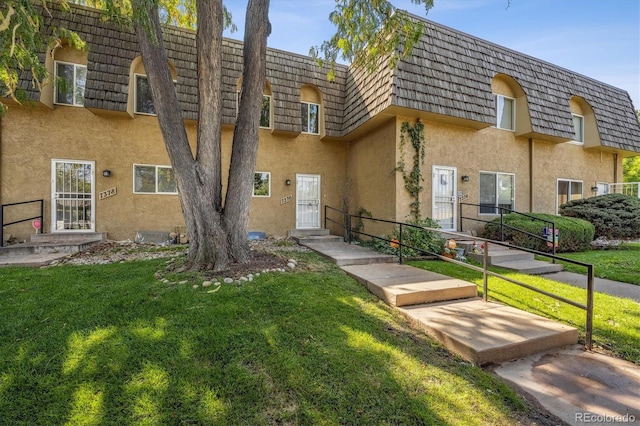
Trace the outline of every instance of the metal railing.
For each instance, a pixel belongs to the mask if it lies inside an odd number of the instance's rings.
[[[640,182],[626,182],[622,183],[608,183],[608,189],[609,193],[618,193],[633,196],[640,198]]]
[[[488,285],[488,277],[492,276],[552,298],[583,310],[586,314],[585,325],[585,348],[590,351],[593,347],[593,299],[595,278],[593,265],[578,261],[526,248],[513,246],[504,242],[477,237],[472,237],[475,240],[484,242],[485,246],[483,253],[483,265],[480,267],[458,260],[446,257],[440,253],[436,253],[408,245],[403,242],[403,229],[407,227],[420,229],[429,232],[454,236],[460,239],[468,239],[469,235],[463,234],[458,232],[444,231],[442,229],[425,227],[401,222],[364,216],[354,215],[333,207],[325,205],[325,229],[330,221],[345,230],[346,240],[351,245],[353,238],[353,233],[384,241],[397,248],[399,264],[403,264],[403,248],[408,248],[421,253],[483,273],[483,301],[488,301],[489,290]],[[490,244],[521,250],[536,255],[542,256],[587,268],[587,297],[586,304],[580,303],[538,288],[528,284],[489,270],[489,250]],[[399,237],[394,239],[373,235],[351,227],[354,220],[363,221],[369,221],[392,224],[399,227]],[[329,218],[331,212],[341,215],[341,220]]]
[[[4,204],[0,206],[0,247],[4,245],[4,227],[33,220],[39,219],[40,227],[36,230],[41,233],[44,228],[44,202],[43,198],[38,200],[34,200],[14,203]],[[31,203],[39,203],[39,207],[40,215],[5,223],[4,221],[5,213],[5,208],[14,206],[30,204]]]
[[[538,235],[509,225],[504,222],[504,214],[513,214],[530,219],[530,220],[545,223],[550,228],[551,234],[551,240],[550,245],[551,251],[554,256],[556,255],[556,242],[555,237],[557,230],[555,222],[539,218],[532,215],[520,212],[507,208],[491,205],[467,203],[460,202],[459,205],[459,231],[464,233],[463,220],[468,220],[485,223],[486,224],[493,223],[493,220],[485,220],[474,217],[463,216],[463,206],[469,206],[476,207],[479,209],[483,208],[490,209],[494,211],[498,211],[500,221],[499,225],[500,229],[500,241],[505,242],[505,228],[522,234],[534,239],[540,240],[546,242],[549,246],[549,240],[543,236]],[[551,259],[554,264],[556,259]]]

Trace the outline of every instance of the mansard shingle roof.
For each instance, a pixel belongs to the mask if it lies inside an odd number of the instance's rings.
[[[594,111],[602,145],[611,148],[640,152],[640,129],[630,97],[626,91],[515,51],[488,42],[421,18],[424,22],[426,27],[423,37],[415,47],[412,56],[399,62],[393,76],[392,105],[476,121],[494,125],[496,118],[491,86],[492,79],[497,74],[505,74],[515,79],[526,93],[533,132],[572,140],[574,131],[569,103],[572,96],[578,96],[587,101]]]
[[[72,4],[72,11],[68,13],[51,7],[51,17],[44,13],[45,29],[51,31],[51,27],[62,27],[77,32],[89,47],[85,96],[85,107],[89,108],[123,112],[127,110],[130,69],[132,62],[139,54],[138,44],[135,34],[112,23],[101,20],[101,11]],[[319,68],[315,60],[309,57],[268,48],[267,55],[267,79],[272,87],[274,108],[277,112],[274,116],[274,130],[299,133],[301,128],[300,105],[300,90],[304,84],[316,85],[322,94],[325,117],[325,128],[328,136],[339,137],[342,133],[342,110],[344,102],[344,85],[348,67],[337,65],[335,82],[327,81],[327,70]],[[175,66],[177,77],[176,90],[184,118],[197,120],[197,64],[195,40],[195,32],[174,27],[165,27],[164,32],[164,42],[169,60]],[[236,116],[236,92],[237,82],[242,73],[242,42],[224,38],[223,45],[223,74],[222,78],[223,102],[223,123],[234,124]],[[29,74],[25,71],[19,84],[30,93],[33,100],[40,96],[32,86]],[[41,60],[45,59],[42,53]]]
[[[412,56],[397,62],[397,68],[390,70],[385,59],[381,59],[379,69],[373,73],[337,65],[335,82],[327,81],[326,70],[319,68],[312,58],[268,48],[267,57],[267,77],[273,92],[274,130],[296,133],[300,131],[300,89],[305,84],[317,85],[323,97],[326,134],[332,137],[345,137],[375,115],[393,106],[459,118],[487,125],[495,124],[495,109],[490,82],[496,74],[505,74],[516,80],[526,94],[533,133],[569,140],[573,138],[573,126],[569,102],[572,96],[580,96],[588,102],[594,111],[602,145],[609,148],[640,152],[640,130],[630,97],[625,91],[512,50],[491,43],[415,16],[426,24],[425,33],[414,49]],[[139,55],[138,43],[133,33],[101,19],[101,13],[94,9],[73,5],[70,14],[51,7],[52,18],[45,14],[45,26],[48,32],[52,26],[63,27],[79,33],[89,46],[85,106],[89,108],[126,112],[129,89],[129,78],[132,61]],[[165,47],[177,73],[176,89],[185,119],[197,119],[197,87],[195,35],[193,31],[170,27],[165,29]],[[242,42],[226,39],[223,43],[223,123],[234,124],[236,115],[236,83],[242,72]],[[26,71],[20,81],[21,86],[31,92],[32,99],[38,99],[38,92],[31,86],[30,77]]]

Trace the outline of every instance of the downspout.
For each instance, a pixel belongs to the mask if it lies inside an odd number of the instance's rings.
[[[618,175],[618,155],[619,154],[615,153],[613,155],[614,162],[613,166],[613,183],[618,183],[617,177]]]
[[[529,138],[529,212],[534,212],[534,187],[535,189],[534,180],[534,143],[533,138]]]

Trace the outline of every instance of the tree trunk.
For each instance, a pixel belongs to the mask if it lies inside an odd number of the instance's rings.
[[[268,19],[269,0],[249,0],[246,14],[243,53],[243,76],[238,115],[234,134],[231,160],[224,212],[224,227],[228,233],[230,245],[230,254],[236,262],[243,263],[249,261],[249,250],[247,235],[251,199],[253,192],[253,182],[258,146],[258,136],[266,71],[266,41],[270,31],[270,25]]]
[[[135,16],[149,18],[137,18],[134,23],[160,127],[176,180],[180,202],[188,232],[190,244],[188,255],[183,269],[210,269],[221,271],[228,267],[230,250],[228,233],[223,226],[221,207],[220,148],[220,64],[222,23],[221,25],[222,8],[220,0],[198,1],[198,12],[203,8],[204,21],[211,19],[210,25],[201,25],[203,34],[198,34],[198,53],[210,49],[198,62],[199,82],[200,96],[199,106],[201,113],[198,134],[197,158],[193,159],[182,117],[182,113],[168,66],[168,59],[163,45],[157,7],[153,7],[149,10],[140,10],[141,2],[132,2]]]

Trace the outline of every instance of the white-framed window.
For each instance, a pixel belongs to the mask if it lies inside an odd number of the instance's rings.
[[[566,179],[557,179],[557,190],[556,215],[560,206],[574,200],[581,199],[583,198],[583,181],[578,180]]]
[[[481,171],[479,180],[480,190],[480,205],[479,214],[500,214],[501,210],[499,207],[511,210],[515,210],[515,174],[494,172]],[[507,210],[504,210],[503,213],[511,213]]]
[[[319,134],[319,123],[320,105],[318,104],[306,102],[301,102],[302,133]]]
[[[173,170],[170,166],[147,165],[141,164],[133,164],[134,175],[133,182],[134,193],[139,194],[177,194],[177,187]]]
[[[574,130],[574,135],[573,142],[580,144],[584,144],[584,117],[576,114],[572,114]]]
[[[515,131],[515,99],[511,98],[501,95],[496,95],[496,118],[497,116],[496,127],[504,130]]]
[[[253,197],[270,197],[270,172],[264,172],[256,171],[254,172],[254,176]]]
[[[134,75],[135,83],[135,114],[155,115],[157,114],[153,103],[150,86],[146,75],[136,74]]]
[[[55,61],[55,96],[54,103],[75,106],[83,106],[87,73],[87,67],[83,65],[65,62]]]

